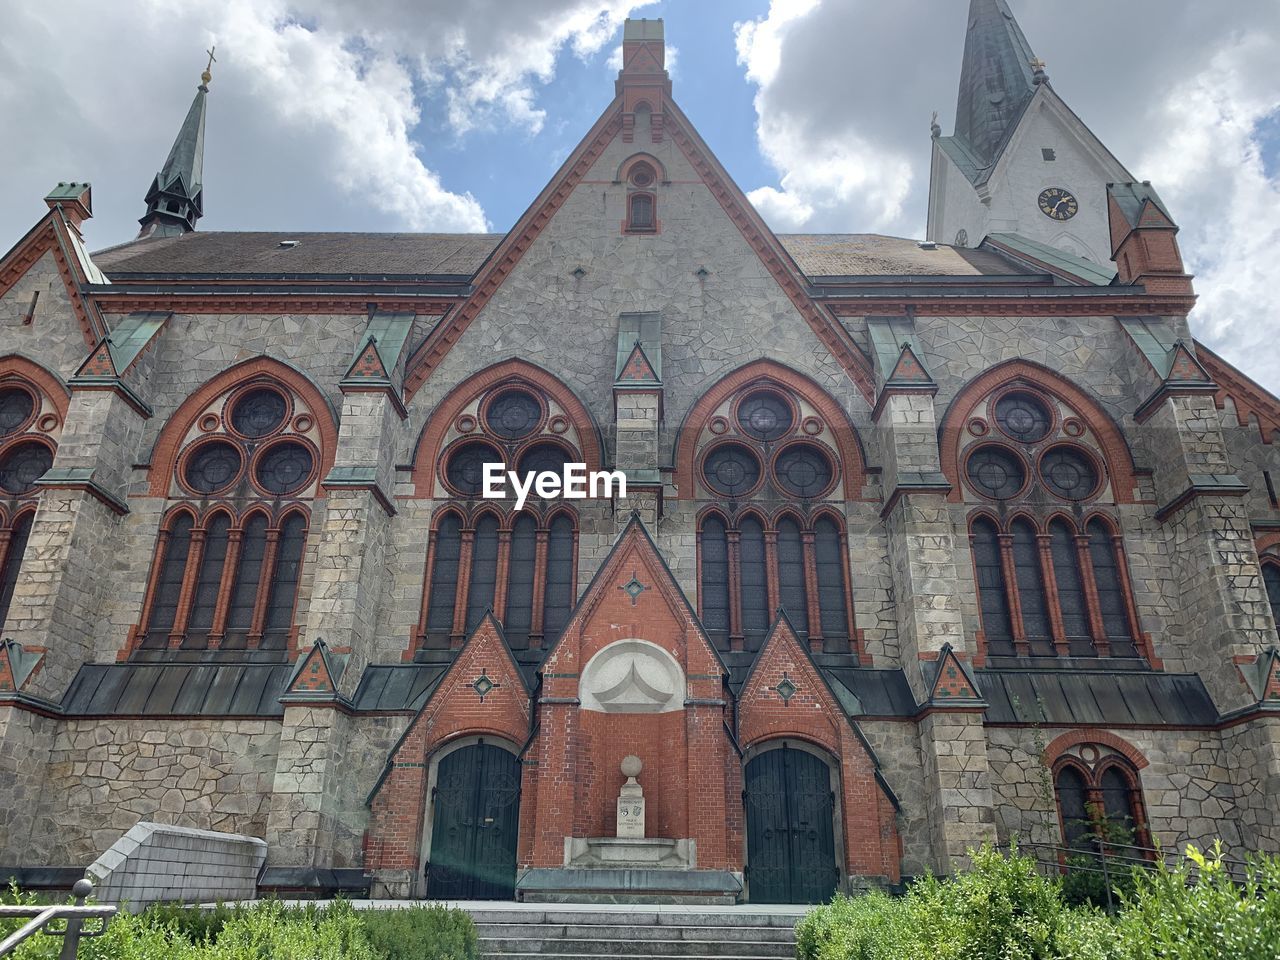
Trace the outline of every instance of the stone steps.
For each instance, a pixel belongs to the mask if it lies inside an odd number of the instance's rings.
[[[589,910],[569,906],[559,908],[495,907],[470,910],[477,926],[481,956],[487,960],[686,960],[697,957],[709,960],[785,960],[795,955],[794,925],[800,914],[796,909],[781,908],[776,912],[738,907],[719,910],[700,908],[656,911],[640,905]]]

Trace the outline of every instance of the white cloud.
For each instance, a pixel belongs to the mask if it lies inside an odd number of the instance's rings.
[[[523,0],[519,3],[442,0],[128,0],[107,4],[87,0],[52,0],[7,8],[0,38],[0,142],[25,147],[6,156],[6,184],[0,200],[0,234],[15,239],[40,215],[39,199],[55,179],[93,179],[98,217],[88,225],[93,247],[128,239],[147,181],[161,161],[194,91],[202,46],[217,42],[206,154],[207,185],[205,229],[342,229],[482,230],[491,228],[478,199],[443,182],[433,156],[473,129],[512,127],[535,134],[546,118],[537,98],[563,50],[584,59],[604,48],[638,0]],[[418,142],[423,120],[447,142]]]
[[[1178,237],[1201,300],[1191,318],[1196,335],[1273,390],[1280,387],[1280,355],[1272,348],[1279,323],[1267,304],[1280,283],[1280,184],[1266,173],[1257,142],[1258,122],[1280,109],[1280,83],[1273,65],[1280,60],[1280,5],[1271,0],[1238,0],[1227,17],[1219,5],[1183,0],[1076,0],[1068,17],[1050,0],[1013,0],[1012,6],[1035,52],[1047,61],[1056,90],[1138,177],[1152,180],[1183,229]],[[767,15],[735,26],[738,58],[747,80],[755,86],[756,132],[762,155],[777,172],[776,182],[753,185],[748,195],[777,230],[923,234],[929,169],[928,116],[940,106],[942,128],[949,131],[964,42],[967,1],[899,0],[890,5],[861,0],[773,0]]]

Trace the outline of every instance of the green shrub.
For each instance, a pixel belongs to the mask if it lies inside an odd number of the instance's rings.
[[[1124,960],[1273,960],[1280,955],[1280,857],[1254,858],[1249,863],[1242,885],[1233,882],[1223,862],[1219,843],[1208,856],[1188,845],[1185,859],[1172,868],[1163,864],[1135,876],[1133,893],[1122,897],[1122,909],[1117,919],[1118,956]]]
[[[478,954],[478,935],[471,917],[463,911],[434,905],[428,906],[362,911],[361,915],[368,937],[378,956],[384,960],[475,960]]]

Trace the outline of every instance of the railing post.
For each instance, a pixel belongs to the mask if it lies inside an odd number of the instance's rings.
[[[83,924],[83,920],[77,917],[69,917],[67,923],[62,948],[60,954],[60,960],[76,960]],[[82,878],[73,885],[72,892],[77,906],[83,906],[86,900],[93,892],[93,885],[88,879]]]

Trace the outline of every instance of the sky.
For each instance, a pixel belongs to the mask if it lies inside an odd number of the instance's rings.
[[[968,1],[964,0],[366,0],[0,0],[0,250],[17,241],[44,212],[41,199],[58,180],[92,181],[96,217],[85,226],[91,250],[132,239],[150,180],[160,167],[198,84],[207,48],[216,43],[206,132],[204,230],[504,231],[516,220],[610,101],[620,56],[621,22],[629,15],[664,18],[675,98],[743,190],[778,232],[875,232],[921,238],[925,226],[931,112],[951,132]],[[1195,335],[1271,390],[1280,393],[1280,257],[1280,1],[1262,0],[1009,0],[1058,93],[1139,179],[1151,179],[1182,228],[1179,242],[1201,299],[1191,316]]]

